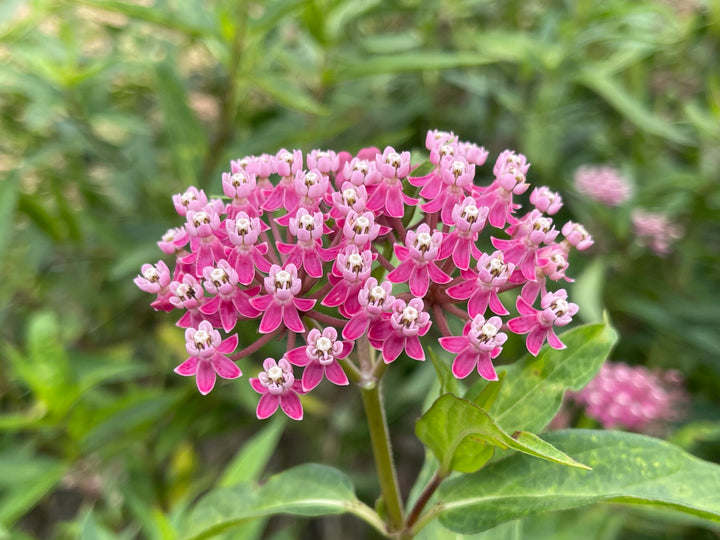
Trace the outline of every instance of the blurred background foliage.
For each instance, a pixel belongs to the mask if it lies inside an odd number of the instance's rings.
[[[597,240],[590,256],[573,260],[570,273],[578,279],[570,291],[587,321],[607,310],[622,337],[612,359],[684,372],[692,399],[687,418],[670,438],[704,458],[717,460],[720,449],[720,189],[720,3],[716,0],[619,1],[327,0],[216,1],[190,0],[3,0],[0,4],[0,434],[0,535],[22,538],[175,538],[183,529],[185,510],[210,487],[261,477],[298,462],[319,461],[353,471],[360,495],[368,501],[377,492],[357,395],[328,389],[306,404],[307,419],[285,431],[282,420],[262,425],[254,419],[255,396],[245,384],[227,382],[203,399],[190,382],[170,372],[185,356],[182,334],[171,318],[148,308],[149,297],[131,283],[141,264],[161,258],[154,242],[169,228],[180,224],[169,197],[193,184],[217,195],[230,159],[287,148],[353,150],[370,145],[422,150],[427,129],[448,129],[491,150],[491,159],[505,148],[516,148],[532,161],[530,182],[560,190],[567,202],[562,218],[583,222]],[[411,428],[434,378],[433,370],[409,368],[389,375],[389,417],[396,427],[401,482],[407,492],[424,456]],[[632,202],[611,210],[580,197],[573,187],[573,172],[582,164],[611,164],[636,186]],[[629,212],[635,207],[664,212],[684,229],[684,236],[664,259],[634,244]],[[358,522],[337,518],[303,523],[278,517],[264,530],[267,538],[371,536]],[[605,537],[657,537],[657,517],[625,512],[614,516]],[[663,537],[715,537],[692,522],[664,522]],[[571,514],[540,518],[533,537],[556,538]],[[266,524],[247,525],[236,538],[258,537]],[[251,377],[260,365],[255,358],[240,366]],[[241,328],[241,342],[255,339],[252,325]],[[605,519],[602,507],[585,514],[584,520]],[[488,165],[478,177],[490,182]]]

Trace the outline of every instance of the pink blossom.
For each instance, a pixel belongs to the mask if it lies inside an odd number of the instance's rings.
[[[404,350],[409,357],[421,361],[425,360],[424,352],[418,336],[424,336],[431,326],[430,315],[424,311],[424,302],[419,298],[413,298],[407,303],[403,300],[397,299],[393,302],[389,319],[382,324],[375,325],[370,328],[368,336],[373,347],[382,351],[384,363],[392,363]]]
[[[459,142],[458,147],[459,153],[470,163],[477,166],[482,166],[485,162],[489,154],[489,153],[485,148],[469,142]]]
[[[264,280],[264,285],[267,295],[250,299],[251,306],[264,312],[259,328],[260,333],[269,333],[275,331],[283,322],[289,330],[298,333],[304,332],[305,328],[297,311],[309,311],[315,304],[317,300],[296,297],[300,292],[302,285],[301,281],[297,276],[297,267],[293,264],[288,264],[284,269],[277,265],[272,265],[268,276]]]
[[[382,181],[376,185],[367,202],[367,209],[374,211],[382,211],[389,216],[401,218],[404,214],[404,204],[413,205],[417,204],[418,200],[408,196],[402,192],[402,179],[406,177],[410,170],[410,152],[396,153],[392,147],[386,147],[382,155],[376,155],[376,168],[382,176]]]
[[[369,211],[364,212],[361,214],[351,210],[348,214],[343,227],[343,232],[344,238],[360,248],[364,248],[369,247],[370,243],[376,239],[380,232],[381,227],[375,223],[375,215]]]
[[[568,254],[566,248],[563,244],[552,244],[539,249],[537,255],[538,265],[536,268],[536,281],[527,281],[523,286],[521,293],[522,297],[530,304],[533,304],[538,295],[544,295],[547,293],[546,284],[547,279],[555,281],[562,279],[568,282],[573,282],[574,280],[566,276],[565,272],[569,265],[567,258]],[[516,281],[516,276],[512,276],[510,280],[512,282],[520,282],[519,277]]]
[[[484,228],[488,210],[485,206],[478,207],[476,201],[471,197],[466,197],[462,203],[454,206],[452,213],[452,220],[455,224],[455,229],[444,238],[439,251],[438,259],[442,260],[451,255],[455,266],[466,271],[469,267],[471,253],[476,259],[481,256],[481,252],[475,245],[480,231]]]
[[[567,293],[563,288],[555,292],[549,292],[541,298],[541,310],[536,310],[521,296],[517,298],[516,307],[521,315],[508,321],[508,328],[513,332],[519,334],[528,334],[526,345],[532,355],[536,357],[546,338],[551,347],[557,349],[565,349],[564,345],[553,331],[553,326],[564,326],[570,323],[579,308],[576,304],[567,302]]]
[[[255,269],[264,272],[268,272],[272,264],[265,258],[268,248],[266,243],[256,243],[262,231],[262,223],[258,217],[250,217],[247,213],[240,211],[234,219],[225,219],[227,237],[232,247],[226,247],[226,257],[228,262],[238,274],[238,279],[241,284],[246,285],[250,284],[255,277]]]
[[[219,313],[221,324],[224,330],[228,332],[234,328],[240,315],[246,318],[255,318],[261,313],[250,304],[250,298],[259,292],[260,288],[256,287],[244,291],[238,287],[238,274],[224,259],[219,261],[215,267],[208,266],[203,269],[204,286],[208,293],[215,296],[200,306],[201,313],[208,315]]]
[[[325,375],[333,384],[343,386],[349,384],[348,378],[337,360],[345,358],[352,351],[353,345],[350,341],[339,341],[336,328],[328,327],[321,332],[317,329],[310,330],[307,335],[307,346],[299,347],[286,352],[287,359],[293,364],[304,368],[302,379],[302,387],[304,391],[309,392],[319,384]]]
[[[287,416],[295,420],[303,420],[303,409],[298,395],[305,393],[301,381],[295,380],[291,366],[287,359],[282,358],[277,362],[271,358],[267,358],[263,363],[264,371],[259,373],[258,378],[250,378],[250,384],[255,391],[261,394],[256,413],[257,419],[265,419],[273,415],[279,406]]]
[[[301,150],[294,150],[290,152],[285,149],[282,149],[276,153],[276,173],[282,177],[289,177],[294,178],[297,172],[303,169],[303,154]]]
[[[168,299],[173,306],[178,309],[186,309],[187,311],[176,324],[182,328],[196,327],[201,322],[206,319],[213,319],[213,317],[207,317],[200,312],[200,307],[203,302],[203,287],[192,274],[186,274],[182,276],[182,281],[172,281],[169,286],[171,294]]]
[[[450,282],[451,278],[438,267],[433,261],[437,260],[440,245],[442,241],[442,233],[436,231],[431,234],[430,227],[425,223],[418,225],[417,232],[408,230],[405,238],[406,246],[394,244],[395,255],[402,261],[399,266],[388,274],[387,279],[394,283],[400,283],[409,282],[410,291],[414,296],[423,297],[427,292],[431,281],[442,284]]]
[[[626,201],[632,196],[632,187],[628,180],[622,176],[618,170],[608,166],[602,166],[598,167],[590,166],[581,166],[575,173],[575,186],[578,192],[597,202],[609,206],[619,206]]]
[[[189,242],[190,238],[187,232],[184,228],[171,228],[166,231],[166,233],[162,235],[161,240],[157,244],[163,252],[169,255],[180,253],[185,245]]]
[[[565,237],[568,243],[580,251],[587,249],[593,245],[594,241],[586,229],[582,225],[569,221],[562,227],[562,233]]]
[[[332,206],[329,215],[335,219],[344,218],[351,210],[357,213],[364,212],[368,198],[366,186],[362,185],[357,186],[347,181],[342,184],[342,190],[332,193],[331,198]]]
[[[563,205],[561,196],[557,192],[551,191],[547,186],[543,186],[534,188],[530,196],[530,203],[533,204],[536,209],[549,215],[553,215],[558,212]]]
[[[221,341],[219,332],[213,328],[209,321],[201,321],[197,328],[187,328],[185,333],[186,349],[190,357],[173,370],[179,374],[185,376],[195,375],[197,387],[201,394],[206,395],[213,389],[216,379],[216,374],[226,379],[235,379],[242,375],[241,371],[226,355],[234,351],[238,343],[238,338],[236,334]]]
[[[512,196],[522,194],[528,189],[529,185],[526,181],[526,175],[530,165],[524,155],[515,153],[509,150],[504,150],[497,159],[493,169],[495,180],[486,188],[476,187],[476,199],[479,203],[489,207],[488,220],[494,227],[499,228],[505,227],[505,223],[513,221],[512,214],[518,206],[513,203]]]
[[[507,335],[499,331],[502,326],[502,320],[498,317],[492,317],[486,321],[482,315],[478,315],[465,325],[462,336],[457,337],[453,336],[439,338],[439,343],[444,349],[457,355],[453,363],[452,371],[456,378],[462,379],[466,377],[476,368],[479,374],[487,380],[494,381],[498,378],[492,363],[492,359],[496,358],[502,350],[502,346],[507,339]]]
[[[199,211],[208,204],[208,200],[203,190],[199,190],[195,187],[191,186],[182,194],[176,194],[172,196],[173,203],[178,214],[182,216],[186,216],[188,210]]]
[[[234,218],[240,211],[253,216],[258,216],[257,183],[255,175],[233,166],[234,170],[230,173],[226,172],[222,174],[222,186],[224,194],[232,200],[226,207],[226,212],[229,218]]]
[[[356,245],[350,245],[338,254],[336,262],[333,269],[333,273],[341,278],[322,301],[322,305],[330,307],[340,306],[341,313],[349,317],[358,311],[361,307],[357,299],[358,292],[371,274],[372,263],[375,257],[370,250],[359,251]]]
[[[196,275],[201,275],[204,268],[223,258],[225,254],[223,242],[226,232],[220,227],[221,221],[216,205],[209,203],[198,211],[188,210],[186,217],[187,219],[185,227],[190,237],[190,245],[192,253],[181,260],[185,263],[195,263]]]
[[[372,186],[381,181],[381,176],[376,167],[374,155],[372,160],[362,159],[356,157],[344,165],[342,175],[345,180],[357,187],[364,186]]]
[[[320,203],[329,190],[330,184],[327,176],[318,169],[312,169],[308,172],[302,171],[297,171],[294,181],[294,186],[295,192],[298,198],[298,205],[309,210],[314,212],[318,208]]]
[[[308,169],[316,169],[321,173],[326,174],[338,171],[339,167],[339,160],[336,152],[329,150],[312,150],[307,157],[307,165]]]
[[[505,262],[503,251],[496,251],[491,254],[481,254],[476,267],[478,272],[466,271],[462,273],[464,281],[448,289],[447,294],[452,298],[459,300],[468,300],[468,312],[471,318],[484,314],[489,304],[493,312],[499,315],[505,315],[510,314],[498,298],[498,291],[508,280],[515,268],[514,264]]]
[[[381,320],[382,314],[390,312],[395,298],[392,294],[392,283],[385,281],[379,284],[375,278],[369,277],[356,297],[361,309],[354,313],[343,329],[342,335],[346,339],[355,340],[364,334],[373,323]]]
[[[285,264],[292,264],[298,267],[303,267],[309,276],[319,279],[323,274],[323,261],[331,260],[333,256],[322,249],[322,243],[324,216],[321,211],[310,214],[306,208],[299,208],[294,218],[289,218],[288,229],[297,240],[296,244],[287,244],[280,242],[275,243],[280,252],[289,255]]]
[[[443,223],[450,225],[454,223],[451,215],[454,206],[461,203],[466,196],[471,194],[475,169],[475,165],[470,165],[464,157],[445,156],[441,161],[439,169],[439,174],[435,174],[420,190],[420,196],[430,201],[420,206],[424,211],[430,213],[440,211]]]

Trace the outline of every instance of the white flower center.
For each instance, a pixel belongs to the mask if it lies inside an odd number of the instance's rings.
[[[214,268],[211,272],[211,279],[216,287],[222,285],[222,283],[227,283],[229,280],[227,274],[223,269],[219,268]]]
[[[372,303],[377,304],[381,303],[385,300],[386,296],[386,291],[379,285],[372,288],[369,295],[370,299]]]
[[[392,165],[392,166],[397,167],[401,164],[401,159],[400,155],[394,152],[390,152],[392,153],[389,153],[386,159],[386,163]]]
[[[305,179],[305,185],[309,187],[314,185],[318,183],[318,176],[314,173],[311,172],[306,174]]]
[[[357,253],[353,253],[349,255],[347,260],[349,269],[361,269],[363,265],[363,260],[361,255]]]
[[[403,322],[408,326],[417,320],[419,315],[418,310],[411,306],[407,306],[403,309],[402,316]]]
[[[524,174],[518,169],[514,167],[510,169],[510,173],[514,176],[515,179],[517,184],[521,184],[521,183],[525,182],[526,178]]]
[[[446,144],[441,146],[440,151],[440,155],[443,156],[451,156],[455,154],[454,149],[452,145]]]
[[[236,222],[236,231],[238,235],[244,235],[248,233],[250,229],[251,223],[249,219],[243,218],[239,218]]]
[[[464,173],[465,169],[465,164],[459,161],[455,161],[452,165],[452,172],[454,175],[456,177]]]
[[[188,206],[192,201],[196,200],[196,196],[192,193],[186,193],[181,196],[181,201],[184,206]]]
[[[314,230],[314,218],[308,214],[305,214],[301,216],[300,221],[301,227],[309,231]]]
[[[415,242],[415,247],[421,251],[425,251],[431,247],[432,243],[432,238],[430,234],[425,232],[422,232],[417,235]]]
[[[205,349],[211,345],[211,340],[210,336],[206,331],[202,330],[198,330],[193,336],[193,340],[197,348],[201,350]]]
[[[210,223],[210,219],[209,215],[205,212],[201,211],[194,214],[192,219],[195,226],[199,226],[203,224],[208,224]]]
[[[269,379],[276,384],[280,384],[284,381],[283,370],[278,366],[273,366],[266,372]]]
[[[292,275],[288,272],[284,270],[281,270],[276,273],[274,281],[275,281],[276,289],[289,289],[292,278]]]
[[[159,274],[155,267],[151,267],[144,271],[143,273],[143,277],[147,280],[153,282],[157,282],[159,279]]]
[[[533,229],[546,233],[550,230],[552,223],[551,219],[545,218],[539,218],[533,226]]]
[[[469,222],[472,223],[477,220],[479,213],[479,209],[475,205],[471,204],[463,208],[463,212],[462,216]]]
[[[342,192],[342,193],[344,201],[347,206],[349,206],[355,203],[357,199],[357,195],[355,190],[351,189],[347,189]]]
[[[370,225],[370,220],[363,216],[359,216],[356,220],[354,225],[354,229],[357,234],[365,234],[368,232]]]
[[[563,299],[556,299],[551,306],[550,306],[552,310],[558,317],[562,316],[566,314],[569,308],[568,302]]]
[[[171,242],[175,239],[176,233],[174,230],[170,229],[162,236],[162,240],[165,242]]]
[[[499,258],[493,258],[487,263],[486,268],[495,278],[499,275],[504,271],[506,267],[504,261]]]
[[[243,174],[238,172],[239,173],[234,173],[231,178],[232,180],[233,185],[236,187],[246,183],[247,181],[246,177]]]
[[[280,157],[281,160],[289,164],[293,162],[294,160],[293,155],[288,152],[284,152]]]
[[[482,326],[480,334],[487,339],[491,339],[497,335],[498,329],[492,323],[487,322]]]
[[[355,172],[356,171],[360,172],[363,174],[367,174],[368,170],[368,162],[363,160],[364,161],[359,161],[355,164],[353,168]]]
[[[333,343],[328,337],[322,336],[317,340],[316,344],[316,348],[324,353],[327,353],[333,347]]]

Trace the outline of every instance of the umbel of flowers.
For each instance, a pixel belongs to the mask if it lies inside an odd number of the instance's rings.
[[[510,333],[524,334],[528,351],[535,356],[545,342],[557,349],[564,348],[554,329],[569,324],[578,308],[554,282],[571,281],[566,275],[570,248],[587,249],[593,241],[583,226],[570,222],[558,227],[552,217],[563,205],[559,196],[545,187],[537,187],[530,196],[531,207],[522,214],[516,197],[529,190],[527,157],[509,150],[500,153],[488,174],[478,174],[489,155],[483,147],[459,140],[452,132],[430,131],[425,138],[430,160],[420,166],[412,164],[407,150],[365,148],[353,156],[347,152],[286,150],[236,160],[222,177],[223,199],[213,199],[194,187],[171,198],[184,223],[164,234],[158,245],[173,263],[144,264],[135,282],[139,288],[154,295],[153,309],[177,313],[177,325],[185,329],[189,358],[174,370],[180,375],[195,376],[200,393],[210,393],[218,375],[229,380],[242,376],[234,361],[258,352],[268,341],[284,339],[288,350],[282,358],[266,358],[259,374],[249,382],[260,395],[256,416],[266,418],[280,408],[291,418],[302,419],[301,395],[311,391],[325,379],[336,385],[348,385],[349,378],[360,383],[404,355],[418,362],[425,359],[428,342],[423,340],[434,324],[442,347],[454,355],[453,374],[461,379],[476,371],[487,380],[498,379],[493,365]],[[260,338],[236,351],[237,335],[230,335],[240,320],[256,319]],[[521,290],[514,306],[505,305],[499,294],[515,287]],[[465,323],[461,336],[451,334],[448,316]],[[383,359],[374,362],[374,349]]]

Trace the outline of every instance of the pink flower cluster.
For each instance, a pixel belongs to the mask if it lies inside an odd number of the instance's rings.
[[[633,211],[631,216],[636,240],[641,246],[649,246],[654,253],[659,256],[665,256],[670,252],[672,243],[682,237],[682,229],[678,226],[672,223],[666,215],[658,213],[647,212],[639,209]]]
[[[575,171],[575,186],[578,192],[597,202],[607,206],[619,206],[628,200],[632,195],[632,187],[628,180],[622,176],[618,170],[608,166],[582,166]]]
[[[348,385],[348,370],[363,374],[363,364],[350,355],[354,348],[378,350],[386,364],[403,355],[421,361],[426,358],[422,339],[435,323],[442,347],[455,354],[453,373],[462,379],[475,370],[485,379],[497,379],[492,362],[500,353],[508,332],[525,335],[528,350],[535,356],[546,340],[552,348],[564,348],[553,329],[568,324],[578,309],[563,290],[547,290],[549,282],[565,280],[570,248],[587,249],[593,241],[583,226],[569,222],[558,230],[551,216],[563,205],[560,196],[545,187],[536,188],[529,197],[533,208],[521,215],[516,197],[528,191],[527,175],[530,165],[524,156],[507,149],[496,158],[489,185],[478,185],[475,171],[485,163],[489,152],[474,144],[460,141],[452,132],[430,131],[425,139],[430,158],[419,175],[406,150],[366,148],[354,155],[345,152],[281,150],[274,155],[249,156],[232,162],[221,178],[225,199],[213,199],[194,187],[172,197],[176,210],[186,222],[163,235],[158,247],[175,261],[173,270],[164,262],[143,265],[135,282],[140,289],[154,295],[153,309],[178,312],[178,326],[185,328],[189,359],[175,370],[182,375],[195,375],[201,393],[212,390],[216,375],[227,379],[241,376],[233,361],[255,353],[266,343],[286,336],[287,352],[280,360],[266,358],[261,374],[249,382],[261,396],[256,415],[264,419],[280,408],[292,418],[300,419],[303,413],[299,395],[312,391],[324,378],[337,385]],[[222,340],[219,332],[232,333],[239,321],[255,319],[260,337],[236,353],[237,335]],[[500,293],[521,287],[515,306],[519,316],[503,321],[510,313]],[[451,336],[447,316],[466,322],[462,336]],[[302,368],[302,375],[296,379],[292,367]],[[306,345],[295,346],[299,334]],[[480,237],[484,231],[492,231],[493,237]]]
[[[581,391],[570,396],[570,399],[584,406],[587,415],[597,420],[603,427],[610,429],[619,427],[638,432],[656,433],[665,423],[681,419],[684,405],[688,398],[683,386],[683,377],[677,370],[651,371],[642,366],[630,366],[624,363],[606,362],[592,381]]]

